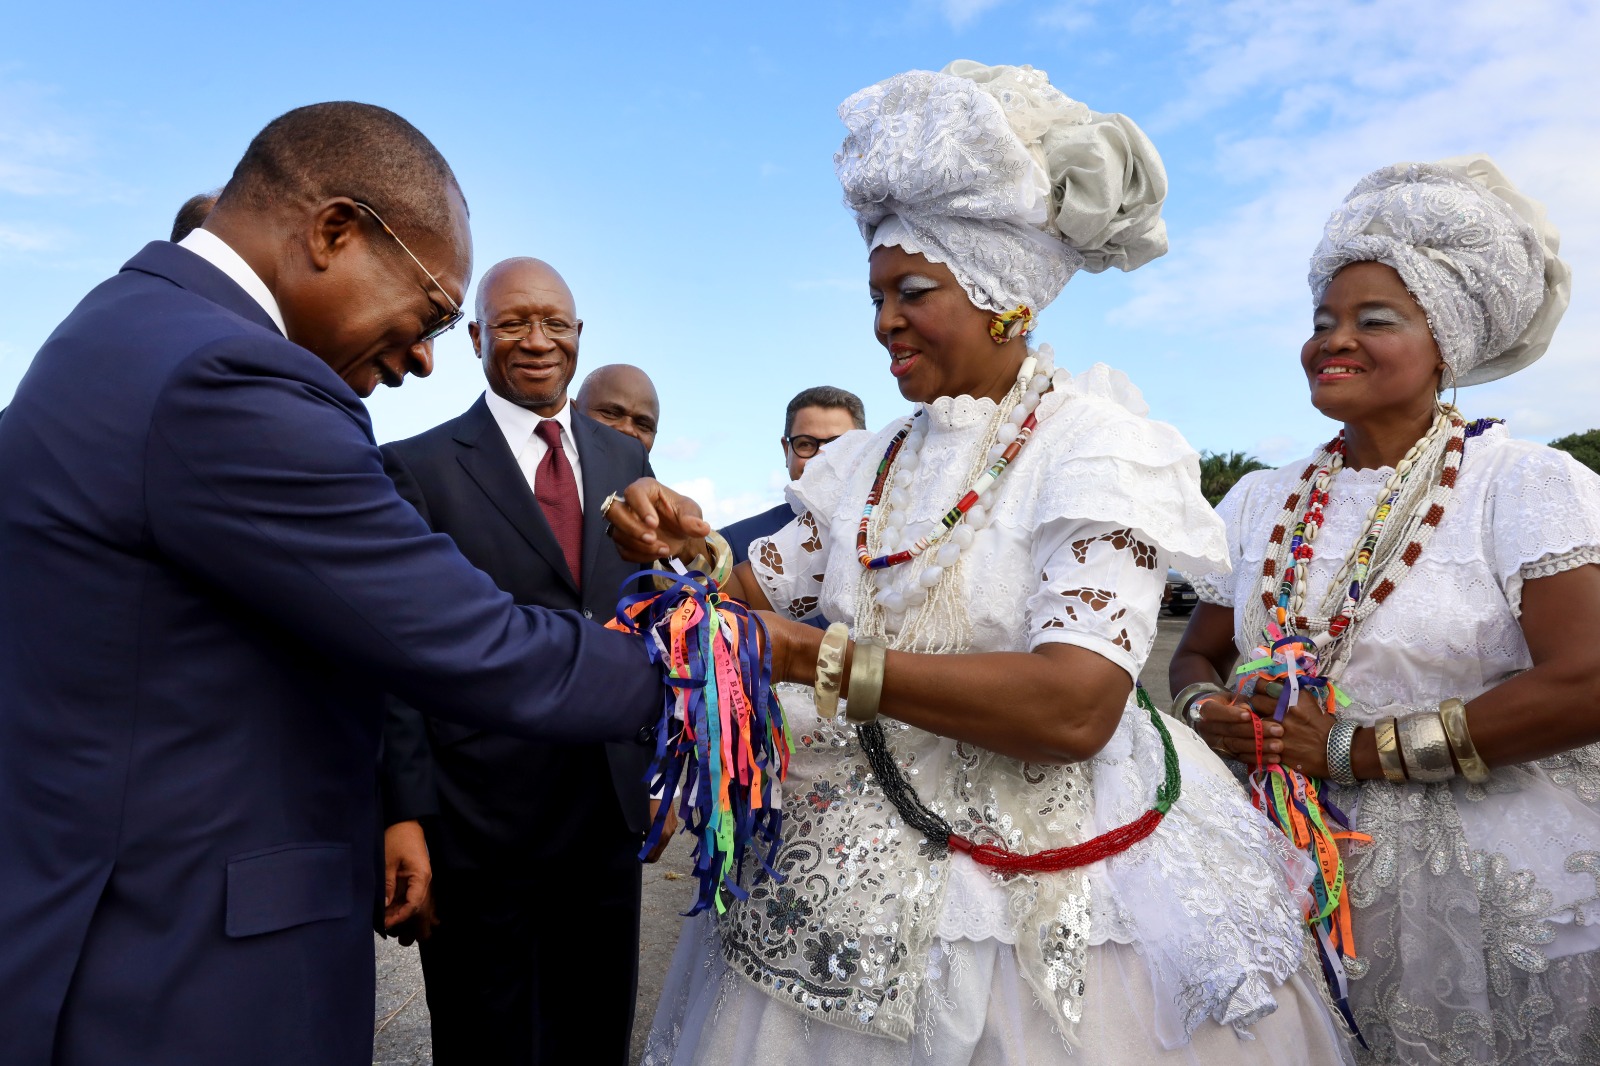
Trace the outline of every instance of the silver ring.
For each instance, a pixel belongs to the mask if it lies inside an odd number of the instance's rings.
[[[613,492],[604,499],[600,506],[600,514],[602,518],[607,517],[612,506],[616,504],[620,498],[619,494]]]

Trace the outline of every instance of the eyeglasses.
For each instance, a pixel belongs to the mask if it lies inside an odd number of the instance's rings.
[[[455,326],[464,316],[464,312],[433,274],[423,264],[370,205],[355,200],[356,205],[371,214],[383,229],[400,247],[424,273],[450,306],[450,311],[430,326],[424,329],[418,339],[417,344],[425,343],[433,340]]]
[[[519,341],[528,338],[536,326],[542,331],[545,337],[553,341],[568,339],[576,335],[581,325],[581,321],[571,322],[558,318],[544,318],[536,321],[518,320],[509,320],[492,324],[480,322],[491,334],[495,339]]]
[[[819,438],[807,435],[796,435],[783,438],[784,441],[797,457],[809,459],[817,454],[821,447],[838,439],[838,435],[824,438]]]

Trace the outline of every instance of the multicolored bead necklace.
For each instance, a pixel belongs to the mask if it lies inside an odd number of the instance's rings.
[[[1345,450],[1344,432],[1326,445],[1306,468],[1298,485],[1290,494],[1269,538],[1269,546],[1288,544],[1262,561],[1261,601],[1269,619],[1287,633],[1305,633],[1328,643],[1338,639],[1391,595],[1406,570],[1391,573],[1396,562],[1408,570],[1416,562],[1442,518],[1458,474],[1468,427],[1454,407],[1443,406],[1427,433],[1405,454],[1387,481],[1377,503],[1367,511],[1365,526],[1335,576],[1324,608],[1333,608],[1334,590],[1338,590],[1338,606],[1322,617],[1306,616],[1305,605],[1308,569],[1315,554],[1313,545],[1322,528],[1332,477],[1342,468]],[[1384,536],[1412,473],[1423,463],[1439,463],[1439,475],[1404,520],[1415,520],[1411,539],[1402,550],[1391,550],[1375,565]],[[1303,500],[1307,506],[1303,514],[1298,511]]]
[[[927,418],[921,410],[891,440],[879,465],[859,522],[856,541],[858,559],[866,570],[880,570],[910,562],[942,542],[995,485],[1029,440],[1037,426],[1037,407],[1041,397],[1052,389],[1048,374],[1036,373],[1039,358],[1030,354],[1024,361],[1018,375],[1018,382],[1025,390],[1015,410],[1024,414],[1014,432],[1007,434],[1005,424],[1000,427],[1001,439],[1010,438],[993,464],[980,474],[970,489],[942,517],[939,529],[917,539],[904,549],[876,557],[872,556],[868,546],[868,531],[872,516],[882,500],[891,471],[918,418]]]

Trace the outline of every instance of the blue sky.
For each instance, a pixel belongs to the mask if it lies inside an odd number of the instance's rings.
[[[781,410],[799,388],[828,382],[860,392],[874,427],[905,411],[871,335],[863,246],[840,202],[830,158],[843,134],[834,109],[852,91],[907,68],[937,69],[953,58],[1034,65],[1093,109],[1131,114],[1160,148],[1169,173],[1170,255],[1132,274],[1079,275],[1043,316],[1039,333],[1071,368],[1103,360],[1130,373],[1158,417],[1177,424],[1197,448],[1244,451],[1285,463],[1332,431],[1308,405],[1296,358],[1309,318],[1305,263],[1327,214],[1362,173],[1391,162],[1487,150],[1521,188],[1547,204],[1575,273],[1573,305],[1547,358],[1515,378],[1461,393],[1468,415],[1506,415],[1517,434],[1539,440],[1600,425],[1595,352],[1600,226],[1594,191],[1600,171],[1600,4],[1498,0],[1238,0],[1230,3],[980,0],[911,0],[903,3],[778,5],[301,3],[267,5],[77,4],[13,6],[0,47],[0,284],[12,299],[0,333],[0,403],[11,394],[40,343],[77,300],[148,240],[164,237],[183,198],[223,182],[251,136],[278,112],[319,99],[354,98],[393,107],[434,139],[455,168],[472,207],[478,272],[507,255],[537,254],[566,274],[586,323],[579,368],[635,361],[658,381],[665,410],[654,462],[665,481],[690,489],[719,521],[755,511],[779,499]],[[483,384],[463,328],[439,343],[436,373],[369,401],[380,440],[412,435],[467,408]]]

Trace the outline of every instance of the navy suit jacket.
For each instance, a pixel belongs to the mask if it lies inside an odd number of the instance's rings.
[[[644,780],[652,750],[635,742],[580,746],[540,743],[454,721],[424,717],[401,701],[392,700],[385,730],[384,765],[388,821],[423,818],[434,866],[481,869],[543,863],[550,855],[586,843],[574,837],[583,821],[560,816],[582,804],[617,809],[616,825],[640,834],[648,828],[648,788]],[[573,410],[570,424],[581,465],[585,503],[582,527],[581,585],[573,580],[560,546],[484,398],[480,397],[465,413],[419,435],[383,446],[385,465],[396,486],[435,531],[450,535],[464,555],[520,603],[579,611],[601,623],[613,617],[625,579],[643,568],[623,560],[607,536],[599,506],[606,496],[652,473],[643,444]]]
[[[10,1065],[369,1064],[373,1005],[372,918],[379,862],[377,764],[383,688],[436,716],[546,739],[589,741],[633,737],[660,706],[661,683],[637,639],[604,631],[577,613],[520,608],[419,517],[386,476],[362,401],[318,357],[281,337],[263,311],[231,280],[191,251],[155,241],[82,301],[39,350],[0,425],[0,952],[0,1057]]]

